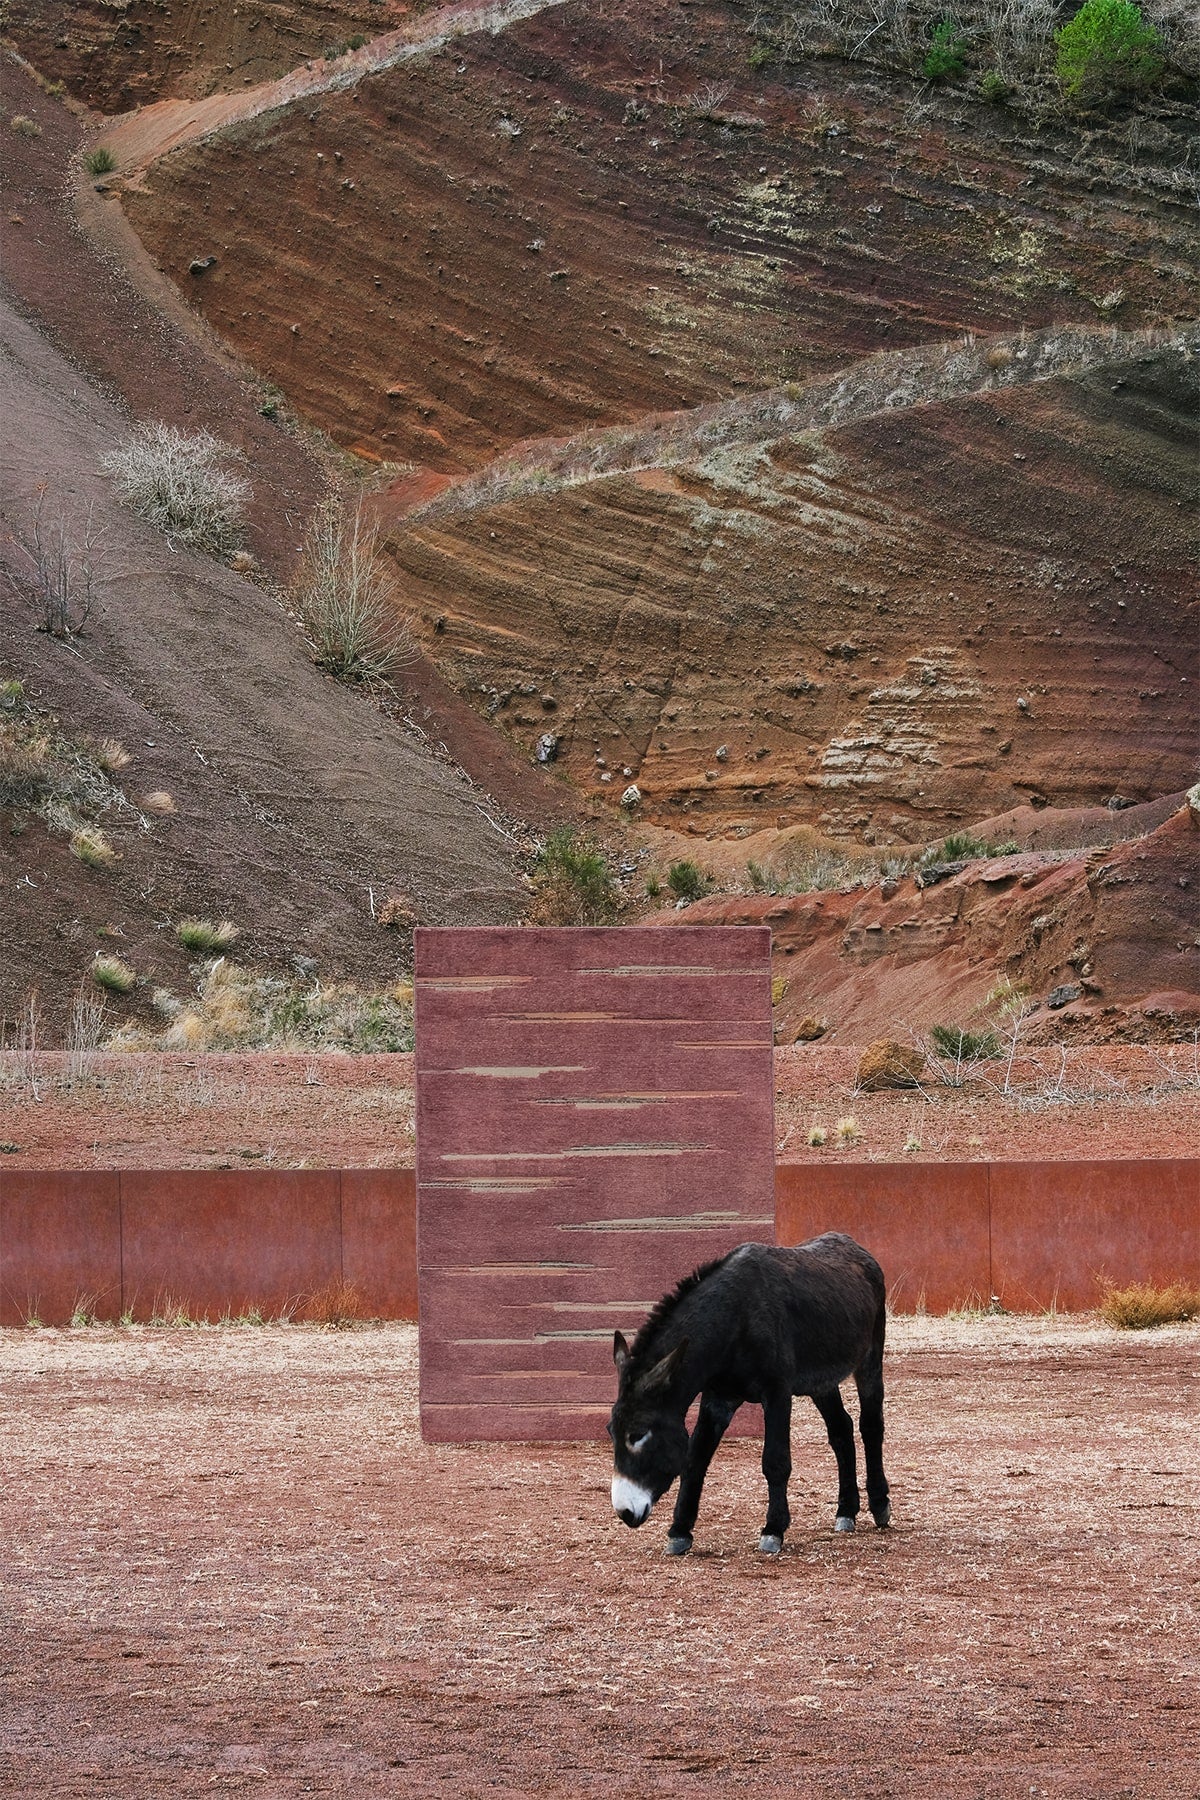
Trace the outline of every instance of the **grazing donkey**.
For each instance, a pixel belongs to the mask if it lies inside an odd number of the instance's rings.
[[[742,1402],[760,1402],[764,1412],[763,1470],[770,1500],[758,1549],[778,1555],[790,1518],[786,1491],[791,1471],[790,1428],[793,1395],[809,1395],[824,1420],[839,1472],[836,1531],[854,1531],[860,1503],[852,1422],[839,1393],[839,1383],[853,1375],[859,1395],[869,1508],[879,1529],[890,1524],[889,1489],[882,1464],[885,1283],[875,1258],[848,1236],[830,1232],[794,1249],[749,1242],[691,1274],[657,1304],[630,1347],[619,1331],[613,1339],[620,1389],[607,1428],[614,1447],[613,1508],[625,1524],[638,1528],[678,1475],[681,1479],[666,1548],[671,1555],[689,1552],[705,1475],[724,1432]],[[685,1417],[697,1393],[701,1396],[697,1423],[689,1441]]]

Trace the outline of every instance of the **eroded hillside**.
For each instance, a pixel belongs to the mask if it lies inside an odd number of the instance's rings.
[[[1195,366],[1189,348],[1091,338],[1067,347],[1083,368],[1001,385],[996,376],[1037,361],[1037,343],[971,351],[979,390],[941,403],[888,409],[887,367],[879,369],[877,410],[839,428],[780,434],[780,422],[730,410],[652,465],[563,484],[520,470],[490,504],[486,489],[458,489],[397,525],[391,543],[424,636],[456,681],[532,752],[540,734],[554,733],[562,766],[581,787],[616,797],[633,780],[641,792],[640,816],[707,834],[809,822],[832,836],[876,843],[923,842],[956,824],[1023,804],[1063,807],[1147,799],[1188,785],[1194,749],[1197,598],[1191,563]],[[803,417],[803,394],[781,404]]]
[[[213,324],[339,441],[385,459],[460,474],[525,436],[561,432],[806,377],[878,349],[974,331],[1093,321],[1107,310],[1127,326],[1190,313],[1187,195],[1081,145],[1076,132],[1033,128],[1001,107],[913,108],[907,87],[817,64],[787,77],[747,69],[744,21],[728,5],[554,4],[499,32],[479,31],[354,83],[185,145],[136,176],[126,204],[145,242]],[[216,257],[202,281],[188,275],[191,262]],[[1164,165],[1183,153],[1168,131]]]
[[[543,760],[564,792],[664,863],[690,842],[715,871],[801,839],[848,848],[923,845],[984,818],[1055,819],[1044,840],[1067,848],[1083,822],[1136,805],[1179,795],[1194,778],[1197,591],[1189,536],[1195,507],[1194,69],[1179,60],[1154,98],[1084,117],[1037,94],[983,93],[972,74],[937,88],[914,78],[920,54],[861,61],[848,6],[831,43],[780,47],[805,7],[523,0],[483,8],[369,8],[376,35],[356,49],[354,5],[270,6],[216,15],[122,12],[123,57],[77,55],[91,0],[77,0],[63,44],[22,12],[25,47],[105,107],[164,97],[88,133],[118,166],[81,199],[81,218],[109,249],[135,261],[118,205],[163,273],[260,385],[353,456],[367,478],[425,666],[526,769]],[[1166,972],[1131,954],[1129,980],[1184,991],[1189,936],[1180,911],[1196,832],[1154,838]],[[1013,884],[997,877],[969,931],[989,964],[1048,981]],[[262,531],[267,559],[283,563],[297,533],[288,525]],[[922,937],[926,984],[959,953]],[[867,1019],[872,979],[859,970],[846,1016]],[[328,30],[330,56],[284,52]],[[142,291],[166,290],[143,256]]]

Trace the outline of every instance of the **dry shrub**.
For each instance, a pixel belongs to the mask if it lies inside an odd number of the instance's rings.
[[[39,629],[63,641],[80,634],[101,593],[104,556],[104,527],[97,526],[92,505],[68,518],[68,500],[51,494],[48,483],[42,481],[37,488],[37,500],[32,514],[15,532],[12,540],[20,560],[20,571],[6,571],[9,586],[18,593],[32,592],[40,615]]]
[[[369,1054],[409,1051],[413,1048],[412,986],[402,982],[380,990],[366,990],[349,983],[306,985],[243,967],[222,957],[204,967],[197,998],[185,1009],[178,1007],[166,1031],[157,1032],[140,1025],[124,1027],[112,1041],[112,1048],[123,1050],[311,1050]]]
[[[165,790],[154,790],[142,796],[140,804],[145,812],[161,816],[174,815],[178,810],[173,796]]]
[[[1110,1325],[1124,1329],[1146,1329],[1170,1323],[1183,1322],[1200,1317],[1200,1288],[1178,1283],[1161,1289],[1147,1283],[1136,1283],[1124,1288],[1108,1287],[1098,1309],[1101,1318]]]
[[[352,510],[340,496],[330,496],[317,507],[307,529],[301,567],[292,591],[295,610],[312,645],[316,663],[339,680],[350,683],[386,680],[412,653],[411,635],[397,605],[389,565],[380,547],[377,529],[364,519],[361,503]]]
[[[307,1322],[343,1330],[369,1316],[364,1301],[354,1285],[339,1277],[315,1292],[303,1302],[300,1316]]]
[[[131,510],[166,533],[205,553],[228,557],[239,547],[242,530],[242,511],[250,490],[248,482],[233,466],[245,460],[241,452],[206,431],[191,434],[158,422],[140,425],[120,447],[101,459],[101,468],[112,478],[118,497]]]

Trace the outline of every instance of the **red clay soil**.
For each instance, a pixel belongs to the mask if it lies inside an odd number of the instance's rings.
[[[571,0],[493,34],[486,32],[175,152],[138,177],[123,201],[148,248],[221,333],[342,444],[455,473],[478,467],[517,440],[697,402],[843,365],[873,350],[977,332],[1096,320],[1097,305],[1119,289],[1122,326],[1191,315],[1190,222],[1167,182],[1132,186],[1107,141],[1042,128],[1034,151],[1028,126],[1001,107],[925,108],[914,123],[912,85],[818,61],[799,71],[749,71],[745,19],[725,4],[682,10],[670,0]],[[197,282],[188,264],[211,254],[218,262]],[[1177,122],[1165,119],[1162,158]]]
[[[710,898],[656,920],[668,929],[677,921],[771,926],[777,1039],[790,1042],[808,1021],[819,1020],[830,1039],[860,1041],[891,1031],[903,1035],[941,1023],[980,1026],[990,991],[1004,979],[1025,989],[1034,1008],[1021,1030],[1032,1043],[1181,1040],[1200,1030],[1200,957],[1197,953],[1196,896],[1200,888],[1200,818],[1185,804],[1147,836],[1076,854],[1035,851],[969,861],[945,879],[923,888],[912,874],[857,891]]]
[[[896,1321],[888,1361],[888,1454],[895,1522],[890,1532],[832,1533],[833,1463],[814,1411],[800,1403],[794,1424],[793,1527],[778,1560],[755,1553],[764,1500],[755,1443],[728,1441],[714,1463],[691,1557],[663,1558],[664,1518],[632,1534],[610,1512],[608,1445],[424,1447],[416,1429],[416,1335],[412,1328],[32,1331],[0,1333],[0,1571],[8,1600],[0,1650],[0,1785],[9,1793],[139,1800],[229,1792],[299,1795],[648,1800],[650,1796],[860,1796],[874,1800],[1176,1800],[1195,1789],[1200,1454],[1193,1410],[1200,1335],[1192,1325],[1131,1337],[1078,1320]]]
[[[412,1056],[120,1054],[94,1057],[73,1078],[65,1057],[46,1053],[31,1060],[10,1052],[0,1057],[0,1151],[3,1170],[68,1168],[405,1167],[415,1160]],[[1194,1045],[1045,1049],[1018,1054],[1009,1073],[1003,1061],[976,1067],[960,1089],[942,1084],[932,1065],[920,1089],[866,1094],[856,1091],[857,1047],[796,1046],[775,1051],[775,1131],[778,1157],[786,1162],[1111,1159],[1200,1156],[1200,1073]],[[826,1131],[823,1146],[807,1142],[814,1126]],[[840,1119],[853,1121],[844,1137],[837,1130]]]
[[[60,0],[51,8],[39,0],[13,0],[6,13],[5,30],[48,81],[65,81],[69,92],[103,113],[118,113],[166,95],[200,95],[268,80],[361,34],[375,36],[423,10],[422,0],[254,0],[228,5],[164,7],[155,0],[128,0],[118,9],[100,0]]]

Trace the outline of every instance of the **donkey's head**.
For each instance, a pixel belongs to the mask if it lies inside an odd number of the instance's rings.
[[[607,1428],[614,1450],[613,1507],[619,1518],[630,1527],[638,1527],[648,1518],[652,1507],[684,1469],[689,1440],[685,1422],[686,1408],[678,1380],[687,1348],[687,1339],[643,1372],[634,1370],[627,1341],[619,1331],[614,1334],[614,1358],[619,1378],[618,1394]]]

